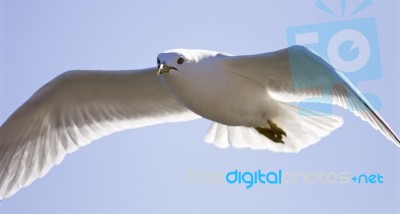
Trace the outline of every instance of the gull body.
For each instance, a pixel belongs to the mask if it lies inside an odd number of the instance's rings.
[[[167,89],[171,91],[184,105],[194,112],[206,118],[226,125],[235,126],[257,127],[265,124],[267,120],[276,117],[279,110],[275,101],[271,99],[265,87],[250,79],[235,73],[231,71],[220,62],[230,56],[215,52],[204,50],[190,50],[176,49],[163,53],[158,56],[161,62],[170,67],[177,68],[169,70],[168,75],[160,75],[161,80]],[[179,65],[175,62],[178,57],[185,57],[185,64]]]

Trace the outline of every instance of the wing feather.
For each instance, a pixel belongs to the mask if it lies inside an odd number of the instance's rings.
[[[251,79],[267,89],[271,97],[281,102],[315,102],[333,104],[343,107],[351,111],[357,116],[366,121],[390,140],[400,147],[400,140],[377,112],[368,102],[364,96],[348,81],[346,77],[339,73],[328,63],[323,59],[306,48],[301,46],[293,46],[288,48],[273,52],[255,55],[226,57],[221,60],[221,64],[233,72]]]
[[[71,153],[103,136],[126,129],[168,122],[176,122],[199,118],[199,116],[191,112],[184,106],[169,92],[163,86],[156,74],[156,68],[126,71],[70,71],[63,74],[51,81],[40,89],[9,118],[0,128],[0,200],[9,197],[21,188],[27,186],[39,177],[43,176],[55,165],[59,164],[67,153]]]

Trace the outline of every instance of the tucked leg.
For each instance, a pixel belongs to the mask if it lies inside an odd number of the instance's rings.
[[[261,127],[256,127],[255,129],[261,134],[267,137],[273,141],[277,143],[284,143],[283,138],[283,136],[287,136],[285,131],[277,126],[275,123],[270,120],[267,120],[268,123],[270,127],[269,128]]]

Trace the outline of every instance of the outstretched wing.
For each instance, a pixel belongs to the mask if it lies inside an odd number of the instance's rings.
[[[262,54],[244,56],[224,57],[221,61],[222,66],[226,66],[230,71],[250,79],[265,87],[273,98],[282,102],[318,102],[336,104],[349,110],[370,124],[398,146],[400,146],[400,140],[391,129],[356,88],[350,82],[323,59],[304,47],[300,46],[292,46],[292,47],[274,52]]]
[[[156,74],[156,68],[151,69],[127,71],[70,71],[63,74],[51,81],[40,89],[7,120],[0,128],[0,200],[12,195],[21,188],[27,186],[36,179],[43,176],[55,165],[59,164],[67,154],[76,151],[79,147],[84,146],[101,137],[115,132],[131,128],[139,127],[168,122],[176,122],[199,118],[199,116],[193,113],[177,101],[174,96],[165,89]]]

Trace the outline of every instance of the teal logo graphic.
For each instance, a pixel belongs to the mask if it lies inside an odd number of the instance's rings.
[[[377,30],[375,19],[373,17],[353,19],[351,18],[373,4],[372,0],[364,0],[359,6],[350,11],[346,6],[348,1],[344,0],[335,0],[329,1],[340,5],[340,13],[336,13],[324,2],[330,0],[317,0],[315,6],[327,14],[337,19],[341,17],[341,20],[331,22],[290,27],[287,30],[287,40],[289,46],[298,45],[305,46],[319,55],[330,63],[335,68],[351,81],[355,86],[364,81],[378,79],[382,76]],[[316,110],[328,114],[332,114],[332,106],[323,106],[310,103],[306,101],[299,104],[299,107]],[[375,95],[367,93],[362,93],[376,109],[380,109],[380,99]],[[331,90],[323,90],[323,97],[320,99],[326,99],[327,95],[332,94]],[[295,64],[291,62],[292,66],[292,73],[294,77],[301,74],[296,74]],[[293,87],[298,87],[295,82]],[[309,88],[313,87],[310,83]],[[303,85],[302,88],[307,87]]]

